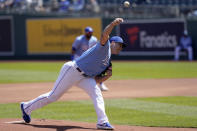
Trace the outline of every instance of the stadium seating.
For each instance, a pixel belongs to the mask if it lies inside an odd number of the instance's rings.
[[[109,17],[113,17],[118,16],[122,16],[135,17],[142,18],[147,17],[151,18],[156,17],[179,17],[183,15],[186,16],[193,11],[197,9],[197,0],[129,0],[132,8],[126,8],[122,5],[125,0],[96,0],[98,4],[100,7],[100,13],[96,12],[97,15]],[[92,5],[90,0],[85,0],[85,4],[84,8],[77,13],[70,10],[67,13],[59,11],[61,0],[57,0],[57,3],[59,3],[59,6],[58,4],[56,5],[51,1],[56,1],[56,0],[43,0],[43,8],[35,8],[38,7],[36,1],[30,6],[27,5],[29,4],[22,4],[19,6],[15,6],[14,3],[9,5],[5,5],[5,0],[0,0],[0,12],[8,12],[13,13],[11,12],[18,13],[16,12],[23,13],[33,13],[35,14],[40,12],[43,13],[43,12],[47,14],[57,13],[65,15],[81,16],[82,15],[91,16],[95,16],[94,11],[92,11]],[[52,7],[55,5],[55,9]],[[69,0],[67,1],[71,1],[73,0]],[[27,0],[22,0],[25,1]]]
[[[197,5],[197,0],[132,0],[132,3],[147,5],[161,5],[166,6],[175,5],[180,6]],[[119,4],[123,3],[123,0],[97,0],[97,1],[100,5],[111,4]]]

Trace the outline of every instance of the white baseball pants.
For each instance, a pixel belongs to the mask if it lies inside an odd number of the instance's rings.
[[[184,48],[187,50],[188,54],[188,60],[192,61],[193,59],[193,54],[192,47],[186,47],[188,48]],[[182,47],[178,46],[175,48],[175,55],[174,53],[175,58],[173,59],[178,60],[179,60],[181,48]]]
[[[92,78],[88,77],[84,77],[81,72],[80,72],[76,69],[76,65],[75,62],[68,62],[64,64],[56,81],[54,85],[54,88],[49,92],[45,94],[43,94],[36,98],[30,101],[26,102],[24,102],[24,106],[25,112],[29,115],[30,115],[32,111],[42,107],[48,104],[58,100],[66,91],[74,85],[76,85],[86,91],[87,93],[91,98],[93,102],[95,110],[96,110],[98,120],[98,124],[102,124],[103,123],[108,122],[108,120],[107,116],[105,112],[104,102],[103,97],[101,91],[97,85],[95,80]]]

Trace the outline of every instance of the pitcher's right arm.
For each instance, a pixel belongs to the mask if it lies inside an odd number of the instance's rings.
[[[116,25],[118,25],[123,22],[123,19],[121,18],[117,18],[113,21],[107,26],[106,27],[101,35],[100,43],[101,45],[105,45],[108,39],[109,39],[109,35],[110,35],[113,29]]]

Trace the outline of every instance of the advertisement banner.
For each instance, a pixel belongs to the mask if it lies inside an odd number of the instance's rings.
[[[12,29],[12,18],[10,17],[0,17],[0,55],[12,55],[14,54],[13,50],[12,37],[13,37],[12,32],[13,34]]]
[[[72,46],[72,44],[77,36],[84,34],[84,31],[85,27],[89,26],[93,28],[95,30],[94,31],[93,35],[97,37],[99,40],[100,36],[102,27],[101,28],[102,23],[100,18],[80,18],[74,19],[75,18],[71,19],[30,19],[26,22],[28,50],[28,54],[70,54]]]
[[[122,24],[120,24],[120,34],[123,38],[125,42],[128,46],[123,50],[122,54],[136,54],[138,55],[143,54],[158,55],[162,55],[166,54],[167,55],[171,55],[174,50],[175,46],[179,43],[179,40],[184,30],[184,21],[182,20],[172,20],[168,19],[170,20],[151,20],[144,21],[146,20],[141,21],[131,22],[126,22]]]

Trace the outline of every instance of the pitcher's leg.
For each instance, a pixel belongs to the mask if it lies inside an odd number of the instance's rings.
[[[108,91],[109,90],[106,85],[102,82],[98,84],[96,84],[100,87],[101,91]]]
[[[108,122],[108,118],[105,112],[105,107],[103,97],[101,91],[97,85],[94,79],[90,78],[86,78],[82,80],[76,85],[78,86],[86,91],[91,98],[94,104],[95,109],[97,114],[98,122],[98,124],[100,124]]]
[[[53,90],[45,94],[41,95],[38,97],[30,101],[26,102],[24,102],[24,109],[27,114],[30,115],[32,111],[42,107],[50,103],[55,101],[61,97],[64,93],[67,90],[72,86],[74,81],[72,79],[72,67],[63,65],[66,66],[62,68],[59,76],[54,86]]]

